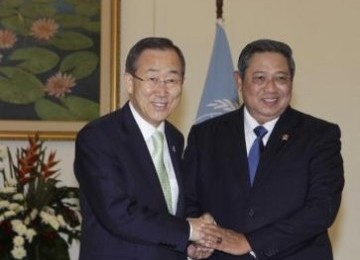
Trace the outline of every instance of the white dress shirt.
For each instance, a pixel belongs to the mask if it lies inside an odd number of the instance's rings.
[[[259,124],[250,114],[246,108],[245,106],[244,109],[244,129],[246,144],[247,154],[248,156],[251,147],[254,141],[257,137],[253,130],[258,126],[259,126]],[[265,147],[267,143],[275,125],[279,118],[279,117],[269,121],[262,125],[267,131],[263,138],[263,143]]]
[[[154,149],[154,145],[152,141],[152,136],[156,130],[162,132],[164,135],[164,163],[169,176],[170,185],[171,189],[172,201],[172,212],[176,213],[178,199],[179,191],[178,183],[176,177],[174,169],[172,163],[169,151],[169,148],[164,130],[165,125],[163,121],[157,128],[156,128],[141,117],[130,102],[130,109],[134,117],[136,122],[140,129],[145,141],[149,151],[151,155]]]

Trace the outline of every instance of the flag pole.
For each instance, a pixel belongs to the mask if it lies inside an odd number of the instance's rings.
[[[223,0],[216,0],[216,14],[217,18],[216,25],[216,34],[207,75],[195,122],[196,124],[234,110],[239,107],[239,101],[237,87],[234,78],[234,68],[230,49],[223,25]]]
[[[223,0],[216,0],[216,7],[217,7],[216,9],[217,19],[221,19],[222,21],[223,17]]]

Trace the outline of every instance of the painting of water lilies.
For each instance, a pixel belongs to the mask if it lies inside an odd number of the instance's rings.
[[[8,121],[57,122],[68,122],[89,121],[100,116],[100,75],[101,11],[102,1],[96,0],[0,0],[0,120]]]

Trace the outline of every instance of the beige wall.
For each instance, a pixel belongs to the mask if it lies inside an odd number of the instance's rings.
[[[355,0],[224,0],[224,10],[225,26],[235,65],[239,52],[246,43],[257,38],[272,38],[286,41],[292,46],[297,64],[294,94],[292,105],[303,111],[339,124],[342,130],[343,152],[346,174],[346,182],[343,201],[339,215],[331,230],[335,259],[357,259],[360,251],[358,240],[360,233],[360,186],[360,174],[355,170],[360,169],[360,161],[357,157],[360,150],[360,120],[358,115],[360,110],[360,92],[358,71],[360,66],[360,32],[358,28],[360,23],[360,1]],[[122,0],[121,19],[121,57],[124,58],[131,45],[142,37],[155,35],[169,37],[183,49],[187,61],[187,72],[182,104],[171,120],[187,135],[190,127],[194,120],[207,71],[215,33],[215,0]],[[46,143],[50,150],[56,150],[63,179],[67,185],[77,185],[73,173],[72,166],[74,154],[74,142],[51,141]],[[21,141],[4,141],[0,142],[14,148],[25,143]],[[71,249],[72,260],[77,259],[79,245],[75,244]],[[126,94],[121,90],[121,104],[126,100]],[[121,60],[121,75],[123,72],[123,60]],[[106,2],[116,0],[101,0]]]
[[[360,121],[359,117],[360,103],[359,71],[360,65],[360,32],[358,28],[360,23],[360,0],[315,0],[224,0],[224,9],[225,27],[235,65],[241,48],[250,41],[260,38],[271,38],[285,41],[292,46],[297,65],[294,93],[292,105],[307,113],[338,123],[342,130],[343,154],[345,165],[346,184],[341,209],[337,219],[331,230],[335,259],[356,259],[360,249],[357,241],[360,234],[360,186],[360,175],[357,171],[360,167],[360,160],[356,157],[360,148]],[[176,113],[171,119],[186,135],[195,117],[209,63],[215,32],[216,9],[215,0],[122,0],[121,33],[121,57],[124,58],[131,45],[141,38],[147,36],[167,36],[182,48],[187,60],[187,71],[182,103]],[[122,103],[127,99],[123,91],[121,98]],[[121,70],[123,72],[123,60]]]

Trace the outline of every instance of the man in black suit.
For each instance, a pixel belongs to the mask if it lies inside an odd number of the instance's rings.
[[[185,260],[189,240],[197,242],[201,239],[201,226],[206,218],[185,220],[185,209],[182,177],[180,170],[180,164],[184,143],[183,135],[166,120],[180,102],[185,70],[185,61],[181,50],[168,39],[154,37],[140,40],[131,48],[126,61],[126,70],[124,78],[125,86],[131,100],[120,109],[95,120],[84,127],[77,135],[74,168],[80,188],[80,200],[83,219],[80,252],[80,260]],[[193,257],[207,256],[212,250],[192,246],[188,252]]]
[[[238,70],[235,75],[239,91],[245,104],[238,110],[193,126],[190,132],[184,158],[185,182],[188,210],[189,214],[196,216],[208,211],[213,216],[219,227],[207,227],[208,234],[221,233],[218,243],[211,239],[207,245],[218,250],[209,258],[214,260],[249,259],[315,260],[328,260],[333,259],[331,246],[327,231],[332,224],[339,209],[344,182],[343,163],[341,153],[340,128],[336,125],[300,112],[290,107],[295,66],[291,48],[285,43],[264,39],[249,43],[241,52],[238,63]],[[254,168],[252,163],[248,162],[248,157],[252,158],[253,146],[257,147],[258,165],[250,177],[249,168]],[[262,137],[258,137],[253,131],[258,126],[262,126]]]

